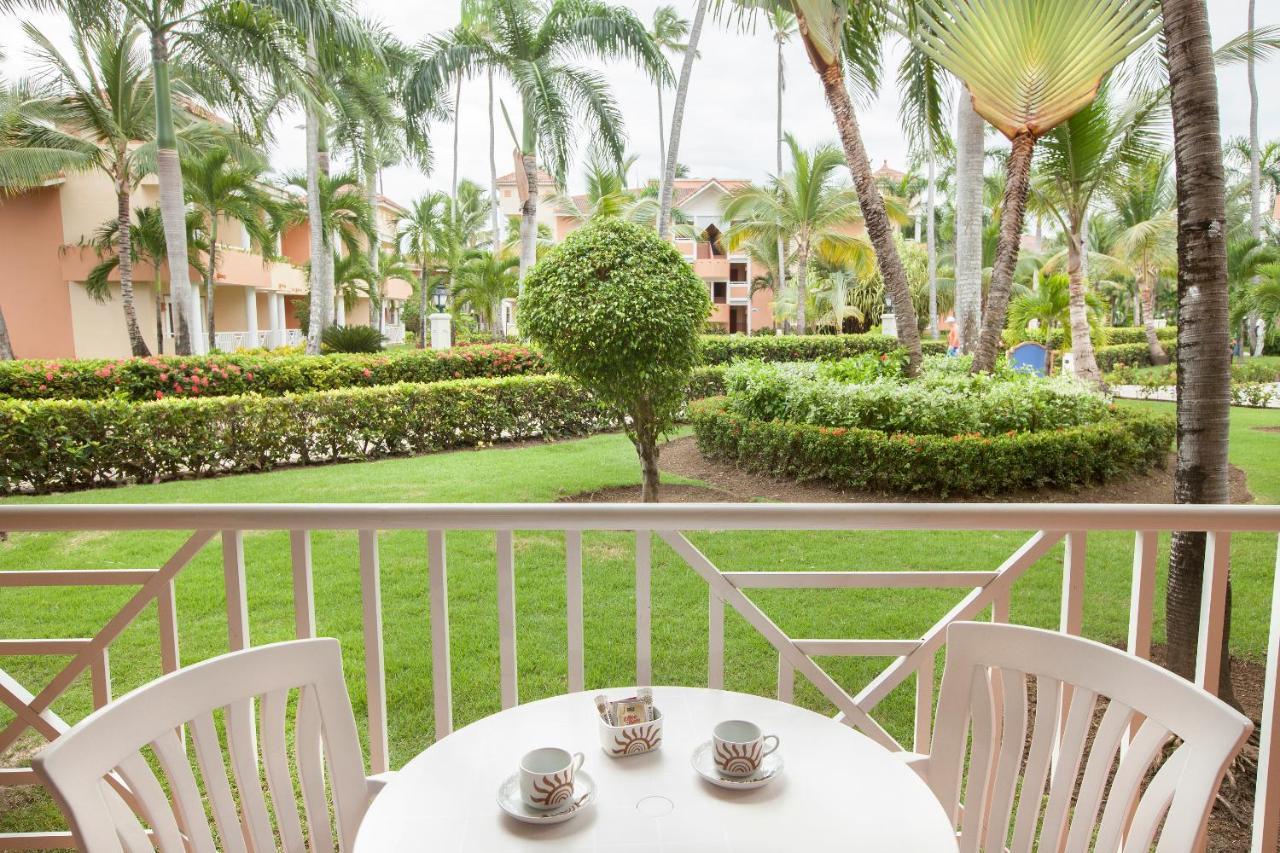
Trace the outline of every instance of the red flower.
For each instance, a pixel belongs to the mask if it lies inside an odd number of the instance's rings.
[[[158,400],[164,399],[164,392],[159,390],[155,391],[155,398]]]
[[[369,368],[365,368],[360,372],[362,372],[362,376],[366,378],[370,378],[372,374],[371,370]]]
[[[39,390],[43,392],[47,390],[47,385],[46,385],[42,383],[42,384],[39,385]]]
[[[159,379],[163,382],[167,382],[169,377],[168,372],[160,373]]]
[[[254,376],[253,372],[250,371],[245,374],[247,381],[252,381],[254,380]]]

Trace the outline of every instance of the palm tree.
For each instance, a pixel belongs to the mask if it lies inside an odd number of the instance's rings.
[[[272,254],[279,221],[283,219],[284,211],[263,187],[265,159],[250,155],[238,162],[227,148],[215,148],[202,156],[185,159],[182,163],[187,200],[203,215],[208,248],[208,259],[205,268],[205,324],[209,349],[215,346],[215,280],[217,273],[220,225],[224,222],[238,222],[251,240],[267,257]]]
[[[327,275],[318,277],[315,272],[317,266],[329,267],[327,261],[333,257],[336,249],[333,241],[338,240],[347,254],[359,253],[361,239],[368,234],[373,213],[364,195],[359,176],[349,171],[333,175],[319,174],[314,177],[319,192],[313,197],[308,191],[306,199],[292,203],[286,213],[290,222],[316,222],[322,239],[322,255],[313,255],[309,264],[311,271],[309,278],[313,289],[317,286],[324,288],[334,287],[333,282]],[[310,316],[308,342],[336,317],[337,303],[326,298],[318,301],[313,290],[311,302],[312,310],[319,304],[323,310],[336,312],[334,315]],[[306,191],[313,178],[310,174],[295,174],[288,177],[288,184]],[[318,215],[313,219],[312,208],[318,208]]]
[[[956,316],[961,347],[966,354],[976,349],[982,319],[983,263],[983,179],[985,122],[973,107],[971,99],[962,95],[957,98],[956,137],[956,165],[954,203],[955,216],[954,237]]]
[[[1088,382],[1100,383],[1101,375],[1089,337],[1085,301],[1087,278],[1083,267],[1087,257],[1085,224],[1095,197],[1106,193],[1130,169],[1155,156],[1158,141],[1152,126],[1161,115],[1160,100],[1146,100],[1121,106],[1114,104],[1110,86],[1104,83],[1090,102],[1042,138],[1037,191],[1061,226],[1066,241],[1067,271],[1071,284],[1071,306],[1074,373]]]
[[[513,255],[497,253],[488,250],[470,250],[466,255],[455,276],[452,294],[455,304],[463,305],[469,304],[488,330],[497,331],[502,300],[513,296],[517,293],[519,258]]]
[[[1176,503],[1224,504],[1230,502],[1227,460],[1230,395],[1229,307],[1225,232],[1203,224],[1225,222],[1225,193],[1216,74],[1205,3],[1201,0],[1161,0],[1174,136],[1175,181],[1178,204],[1178,334],[1177,417],[1178,435],[1174,490]],[[1195,671],[1206,540],[1204,532],[1173,532],[1166,595],[1168,663],[1170,669],[1190,679]],[[1218,696],[1231,699],[1229,644],[1224,642]]]
[[[689,36],[690,22],[681,16],[674,6],[663,5],[656,8],[653,14],[649,37],[661,53],[683,54],[689,46],[682,40]],[[666,134],[664,123],[663,90],[666,84],[664,80],[660,79],[656,82],[659,146],[659,162],[665,174],[666,154]]]
[[[163,312],[163,294],[166,283],[162,270],[167,267],[167,251],[163,224],[159,205],[136,208],[133,213],[134,221],[130,227],[132,259],[135,264],[140,263],[151,270],[151,282],[154,292],[155,320],[155,336],[158,355],[164,353]],[[119,219],[114,217],[101,224],[90,243],[102,260],[90,271],[85,282],[88,293],[96,298],[103,298],[108,291],[109,275],[116,270],[119,264],[118,245]],[[188,266],[203,274],[204,264],[201,255],[209,249],[203,237],[205,219],[197,210],[189,209],[186,217],[187,243],[189,253]]]
[[[1118,63],[1148,40],[1160,26],[1155,0],[1040,0],[1034,5],[1018,0],[940,0],[914,6],[917,26],[910,32],[916,45],[964,83],[977,112],[1012,142],[999,242],[973,367],[975,372],[991,371],[998,351],[1019,250],[1035,142],[1090,103],[1105,76]]]
[[[1246,340],[1248,331],[1245,327],[1256,320],[1259,313],[1256,291],[1262,284],[1261,273],[1264,266],[1280,262],[1280,246],[1247,237],[1228,241],[1227,249],[1227,263],[1231,328],[1242,330],[1241,340]]]
[[[1150,357],[1154,365],[1167,364],[1168,357],[1155,332],[1155,292],[1161,272],[1176,267],[1176,211],[1168,156],[1161,155],[1136,164],[1112,192],[1112,200],[1116,210],[1115,222],[1122,230],[1114,239],[1110,253],[1125,264],[1137,284]]]
[[[370,302],[370,324],[381,332],[382,326],[383,300],[387,285],[393,278],[411,282],[416,278],[414,269],[403,255],[397,250],[381,250],[376,264],[371,264],[366,261],[367,291]]]
[[[626,186],[626,175],[638,158],[633,155],[618,164],[603,162],[600,157],[594,156],[589,160],[583,174],[586,186],[582,204],[566,193],[557,193],[552,200],[561,215],[582,223],[599,218],[625,216],[635,207],[637,198]]]
[[[815,251],[828,259],[849,260],[863,256],[866,250],[866,242],[850,235],[849,230],[861,220],[857,193],[836,185],[837,171],[843,164],[841,153],[833,146],[821,146],[809,153],[789,134],[786,139],[791,158],[791,172],[773,178],[767,187],[747,186],[734,191],[725,200],[723,218],[734,223],[725,234],[730,250],[755,239],[781,240],[785,246],[794,242],[796,254],[797,323],[802,334],[806,329],[805,301],[808,265]]]
[[[27,140],[43,148],[72,153],[107,175],[112,181],[117,203],[117,265],[125,325],[133,356],[148,356],[150,352],[140,330],[134,300],[130,225],[132,189],[154,167],[155,99],[145,55],[139,52],[140,28],[134,23],[108,19],[92,29],[72,24],[73,60],[62,54],[49,39],[28,21],[22,29],[34,45],[40,76],[34,91],[44,118],[37,129],[31,128]],[[97,295],[108,299],[110,291],[102,290]]]
[[[670,134],[663,164],[659,187],[658,234],[662,239],[669,239],[671,230],[671,213],[674,203],[674,183],[677,169],[679,145],[685,108],[693,64],[699,54],[697,49],[708,4],[707,0],[697,0],[695,15],[689,34],[689,40],[685,46],[680,75],[677,84],[673,109]]]
[[[433,38],[424,45],[409,88],[406,108],[411,112],[422,107],[447,79],[488,69],[503,73],[516,89],[521,101],[521,133],[517,141],[521,156],[522,185],[520,269],[522,279],[535,261],[539,193],[538,160],[562,183],[578,117],[582,118],[595,144],[617,160],[623,156],[622,116],[602,75],[571,64],[573,58],[590,56],[604,61],[629,60],[640,66],[655,80],[666,80],[670,74],[665,60],[631,10],[598,0],[492,0],[487,21],[492,34],[486,37],[463,25]]]
[[[256,80],[264,74],[279,82],[289,80],[296,90],[305,80],[320,80],[320,75],[300,75],[295,32],[334,37],[350,32],[337,0],[245,0],[231,5],[220,0],[0,0],[0,13],[24,7],[63,8],[73,21],[92,22],[117,14],[128,14],[144,28],[150,46],[155,104],[157,173],[169,256],[186,257],[185,207],[175,115],[179,99],[173,84],[175,68],[199,68],[199,75],[184,75],[187,85],[199,88],[201,100],[210,107],[235,112],[244,126],[254,126],[254,119],[264,113],[254,102]],[[191,341],[189,314],[194,308],[188,270],[179,264],[171,274],[171,296],[176,307],[175,345],[179,354],[189,354],[202,343]]]
[[[437,191],[429,193],[415,200],[409,207],[408,214],[402,217],[399,223],[399,241],[402,246],[408,244],[407,257],[418,268],[419,324],[419,349],[426,349],[427,286],[428,279],[439,255],[449,217],[450,200],[446,194]]]

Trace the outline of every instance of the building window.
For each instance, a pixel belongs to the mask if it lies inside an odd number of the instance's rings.
[[[723,281],[717,281],[712,283],[711,292],[712,290],[712,302],[718,304],[724,304],[727,300],[727,283]]]

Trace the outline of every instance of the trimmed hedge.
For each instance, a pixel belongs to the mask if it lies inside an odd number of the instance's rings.
[[[1118,365],[1139,366],[1146,366],[1151,364],[1149,349],[1144,339],[1141,343],[1120,344],[1095,348],[1095,356],[1100,370],[1105,373],[1115,369]],[[1165,339],[1162,343],[1166,353],[1171,360],[1176,358],[1176,341]]]
[[[590,396],[571,380],[551,375],[393,385],[269,397],[257,395],[163,400],[139,403],[118,399],[91,401],[0,401],[0,493],[31,489],[40,492],[70,490],[133,481],[152,481],[262,470],[286,464],[307,464],[430,452],[448,448],[545,436],[581,435],[613,425]]]
[[[1162,463],[1175,436],[1175,420],[1169,415],[1113,409],[1099,423],[1056,430],[991,436],[971,435],[944,436],[892,434],[873,430],[826,427],[780,421],[753,420],[730,412],[726,398],[718,397],[691,403],[690,415],[700,451],[706,456],[734,462],[747,470],[802,480],[824,480],[843,488],[904,493],[926,492],[940,499],[952,494],[994,494],[1048,487],[1069,487],[1104,481],[1122,473]]]
[[[1105,327],[1102,331],[1103,346],[1108,346],[1125,344],[1146,343],[1145,327]],[[1006,329],[1002,335],[1006,346],[1029,340],[1045,342],[1044,329],[1031,330],[1027,329],[1020,330]],[[1164,345],[1177,340],[1177,326],[1167,326],[1156,330],[1158,340]],[[1052,349],[1063,350],[1065,345],[1065,332],[1060,328],[1054,330],[1049,337],[1049,344]]]
[[[702,339],[702,362],[708,365],[725,364],[742,359],[759,359],[765,361],[806,361],[839,359],[868,353],[883,354],[897,351],[900,347],[897,337],[871,334],[851,334],[847,335],[769,335],[748,337],[740,336],[704,335]],[[946,341],[923,341],[922,346],[925,355],[946,353]]]
[[[253,354],[198,356],[170,356],[113,360],[29,361],[0,362],[0,396],[18,399],[116,399],[148,401],[173,397],[210,397],[253,393],[277,395],[347,388],[382,386],[403,382],[420,383],[457,379],[545,373],[548,367],[540,354],[527,348],[507,345],[471,346],[442,351],[410,350],[384,354],[335,354],[322,356]]]

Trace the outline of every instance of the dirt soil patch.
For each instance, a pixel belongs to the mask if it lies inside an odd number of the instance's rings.
[[[937,495],[925,492],[909,495],[871,491],[845,490],[824,481],[801,482],[747,472],[729,463],[704,458],[698,450],[694,437],[688,436],[666,443],[661,448],[659,464],[662,471],[702,481],[740,501],[767,500],[786,502],[928,502],[941,500]],[[1173,503],[1173,458],[1171,453],[1164,466],[1126,479],[1075,489],[1048,489],[1016,492],[995,496],[948,496],[946,502],[1008,502],[1129,503]],[[1247,488],[1245,471],[1230,465],[1231,503],[1252,503],[1253,497]],[[636,499],[618,496],[604,496],[605,489],[598,500],[626,501]],[[660,500],[666,500],[668,486],[662,486]]]

